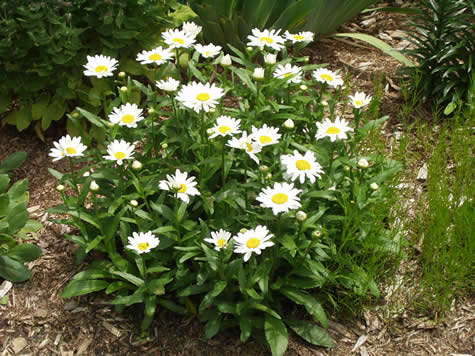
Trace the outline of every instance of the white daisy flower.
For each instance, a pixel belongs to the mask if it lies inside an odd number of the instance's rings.
[[[260,255],[262,250],[275,244],[270,239],[274,236],[268,231],[267,227],[261,225],[257,225],[255,229],[248,230],[239,233],[233,238],[236,242],[234,252],[244,254],[244,262],[247,262],[253,253]]]
[[[175,175],[167,175],[167,180],[163,180],[159,182],[159,188],[163,190],[172,191],[176,191],[177,197],[184,201],[184,202],[188,203],[190,199],[189,196],[200,195],[200,192],[194,187],[198,184],[194,181],[195,177],[188,178],[188,172],[182,172],[178,169],[176,169]]]
[[[268,127],[265,123],[261,128],[257,128],[252,125],[252,132],[249,137],[256,142],[262,146],[266,146],[278,143],[281,136],[282,135],[278,133],[279,129],[274,127]]]
[[[294,155],[281,155],[281,161],[286,169],[286,173],[294,182],[298,177],[301,184],[303,184],[306,178],[308,178],[312,184],[315,183],[315,177],[321,178],[320,174],[325,172],[322,169],[322,168],[315,158],[314,152],[308,151],[303,155],[294,149]]]
[[[319,82],[325,83],[333,87],[337,87],[343,85],[343,80],[341,76],[336,73],[324,68],[320,68],[312,72],[315,79]]]
[[[169,79],[158,81],[157,80],[156,85],[159,89],[170,92],[176,91],[180,84],[181,83],[177,80],[171,77],[167,78]]]
[[[259,160],[255,154],[261,152],[262,148],[262,146],[258,143],[253,141],[247,134],[247,132],[243,132],[243,133],[242,137],[238,139],[234,137],[232,137],[230,141],[227,144],[228,146],[239,149],[243,150],[258,164],[259,164]]]
[[[228,246],[228,242],[231,237],[231,233],[222,229],[218,230],[220,231],[215,231],[211,232],[211,238],[207,238],[203,240],[207,242],[215,245],[215,250],[218,251]]]
[[[134,153],[135,145],[129,143],[124,140],[115,140],[107,146],[107,151],[108,155],[103,157],[104,159],[111,160],[116,160],[118,165],[122,165],[123,161],[127,159],[132,159]]]
[[[137,128],[137,122],[141,121],[145,118],[141,115],[143,114],[143,110],[138,108],[139,107],[135,104],[126,103],[125,105],[121,105],[120,108],[115,107],[113,111],[109,115],[109,119],[112,123],[117,124],[121,126],[126,126],[130,128]]]
[[[216,46],[212,44],[204,45],[199,44],[195,45],[195,50],[199,52],[204,58],[211,58],[216,56],[219,55],[219,54],[221,50],[221,46]]]
[[[162,33],[162,37],[167,45],[171,48],[188,48],[192,46],[195,42],[195,38],[182,31],[175,29],[171,29]]]
[[[300,198],[296,195],[303,191],[294,187],[293,183],[289,184],[284,182],[285,183],[275,183],[273,187],[268,187],[263,189],[256,199],[257,201],[261,202],[261,206],[265,208],[272,208],[274,215],[278,215],[278,213],[282,212],[286,212],[292,209],[297,209],[301,207]]]
[[[184,22],[182,28],[185,34],[193,38],[194,38],[201,32],[202,28],[202,27],[198,25],[193,22]]]
[[[141,62],[142,64],[146,64],[155,63],[156,65],[160,65],[171,59],[175,54],[171,50],[167,48],[162,48],[161,46],[156,48],[149,51],[145,51],[145,50],[141,53],[137,55],[137,61]]]
[[[284,65],[279,64],[276,69],[273,73],[273,77],[281,79],[288,78],[289,78],[288,81],[292,83],[300,83],[302,80],[302,73],[301,68],[297,67],[299,66],[294,66],[289,63],[288,63]]]
[[[369,104],[371,102],[372,98],[372,97],[368,95],[368,96],[363,92],[356,92],[354,96],[350,95],[349,96],[351,103],[354,107],[354,108],[358,108],[358,109]]]
[[[336,117],[335,122],[331,122],[327,117],[322,123],[317,122],[316,124],[318,129],[315,138],[319,140],[328,136],[333,143],[337,139],[347,139],[347,135],[346,132],[353,132],[353,130],[344,119],[340,119],[340,117]]]
[[[300,42],[309,42],[313,41],[314,37],[314,33],[308,31],[300,32],[297,34],[292,34],[287,31],[284,34],[284,35],[286,39],[293,42],[293,43]]]
[[[247,46],[258,47],[262,50],[264,46],[269,47],[275,50],[280,51],[284,46],[285,41],[283,37],[279,36],[280,30],[271,30],[265,29],[262,31],[256,28],[252,30],[252,35],[248,35],[248,39],[250,40],[247,44]]]
[[[210,108],[215,108],[218,101],[224,94],[224,90],[218,87],[214,84],[210,85],[210,83],[203,84],[201,83],[194,82],[182,87],[175,99],[183,103],[183,105],[193,110],[198,113],[202,110],[206,112],[210,111]]]
[[[132,236],[128,236],[128,244],[126,248],[136,251],[138,254],[147,253],[152,249],[158,246],[160,241],[151,231],[145,233],[141,232],[138,233],[133,231]]]
[[[67,156],[70,157],[83,156],[83,152],[85,151],[87,147],[81,143],[81,137],[71,137],[67,135],[60,138],[59,142],[53,142],[55,148],[51,148],[49,155],[51,157],[53,157],[53,161],[59,160]]]
[[[216,120],[216,126],[212,127],[213,133],[210,137],[211,138],[218,136],[226,136],[235,134],[241,132],[240,127],[240,120],[233,118],[229,116],[221,115]]]
[[[100,78],[114,75],[112,73],[117,67],[118,61],[108,56],[98,55],[95,56],[87,56],[87,63],[83,67],[87,69],[83,73],[87,76],[95,76],[98,78]]]

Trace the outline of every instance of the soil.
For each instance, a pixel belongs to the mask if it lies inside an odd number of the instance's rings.
[[[139,322],[132,312],[117,315],[101,294],[64,300],[59,295],[73,275],[83,268],[74,264],[74,245],[63,238],[69,227],[48,222],[50,217],[46,210],[62,202],[55,188],[57,180],[48,173],[48,166],[66,172],[66,162],[52,163],[48,155],[52,142],[65,133],[57,131],[47,132],[46,142],[40,141],[33,132],[17,133],[13,128],[3,127],[0,133],[0,161],[19,149],[28,152],[28,161],[14,172],[14,179],[29,178],[31,218],[44,222],[44,227],[28,241],[42,247],[43,255],[28,266],[34,275],[28,282],[14,285],[8,294],[8,303],[0,306],[0,349],[1,355],[171,355],[270,355],[267,347],[253,340],[241,344],[238,330],[223,332],[210,340],[204,340],[204,325],[196,318],[185,319],[166,311],[160,311],[152,325],[152,338],[146,341],[138,339]],[[287,355],[474,355],[475,304],[473,299],[459,300],[445,318],[436,322],[431,318],[412,312],[409,307],[416,287],[411,281],[411,266],[415,261],[406,261],[395,278],[396,286],[388,284],[384,298],[377,306],[369,306],[360,319],[349,322],[340,317],[331,320],[329,331],[337,345],[331,350],[310,345],[291,333]],[[383,97],[381,113],[392,117],[385,129],[385,136],[389,145],[400,125],[398,117],[402,100],[398,70],[403,65],[366,44],[328,37],[313,44],[304,53],[310,56],[312,63],[330,63],[330,69],[344,69],[353,75],[355,88],[371,94],[375,75],[383,78]],[[395,48],[401,49],[410,44],[400,37],[406,17],[398,14],[370,13],[345,26],[340,32],[360,32],[374,35],[383,39]],[[415,180],[415,174],[409,173],[407,178]]]

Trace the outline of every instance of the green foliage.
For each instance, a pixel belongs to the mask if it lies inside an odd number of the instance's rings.
[[[99,92],[103,91],[104,85],[94,82],[84,83],[82,79],[83,66],[87,55],[101,54],[118,57],[132,58],[141,50],[150,48],[158,42],[157,34],[162,27],[171,23],[167,16],[171,5],[177,3],[172,0],[150,0],[102,1],[80,0],[69,2],[46,0],[48,1],[11,0],[2,3],[0,23],[0,60],[2,67],[0,74],[0,114],[6,111],[14,100],[17,104],[2,120],[1,125],[15,125],[20,132],[33,124],[37,133],[42,137],[42,131],[46,130],[52,123],[61,119],[77,105],[87,105],[91,110],[100,111],[102,102],[90,100]],[[132,66],[129,61],[121,63],[122,70],[128,70]]]
[[[13,282],[23,282],[31,277],[31,273],[22,263],[33,261],[40,256],[42,250],[34,245],[25,243],[19,244],[14,237],[20,237],[24,239],[28,239],[27,233],[37,231],[43,226],[36,221],[28,219],[29,215],[27,209],[27,205],[29,197],[27,180],[22,180],[15,183],[8,189],[10,179],[7,173],[21,165],[26,157],[26,152],[16,152],[4,160],[0,166],[0,277]]]
[[[75,276],[62,293],[65,298],[101,291],[109,295],[119,311],[138,303],[143,311],[142,331],[146,331],[160,307],[177,313],[197,315],[205,324],[205,338],[211,338],[225,328],[240,327],[242,342],[256,336],[266,340],[274,355],[283,355],[288,346],[288,327],[310,343],[330,347],[334,344],[327,332],[329,307],[337,307],[342,293],[355,300],[379,298],[377,277],[400,253],[401,238],[384,221],[388,213],[388,183],[403,166],[389,158],[363,149],[366,140],[387,118],[352,105],[337,73],[329,72],[335,81],[329,83],[314,79],[323,65],[307,65],[304,58],[288,57],[286,49],[276,55],[280,57],[275,64],[265,64],[263,78],[255,78],[256,63],[262,62],[263,51],[256,49],[243,53],[233,47],[232,64],[220,66],[224,53],[213,59],[202,59],[197,51],[190,48],[176,50],[176,58],[187,57],[186,65],[168,62],[156,70],[156,81],[170,75],[181,80],[182,89],[178,95],[173,90],[157,92],[156,86],[127,78],[112,101],[118,110],[126,103],[136,102],[141,111],[132,122],[138,126],[129,128],[120,114],[118,124],[111,124],[112,107],[102,116],[83,108],[77,109],[90,123],[103,129],[106,143],[122,140],[140,146],[130,157],[112,152],[112,145],[96,147],[90,135],[83,138],[88,148],[78,156],[71,155],[65,146],[57,153],[70,161],[70,171],[64,173],[49,169],[61,184],[70,186],[74,192],[70,196],[61,191],[64,203],[49,212],[70,215],[72,219],[57,219],[62,223],[75,226],[80,233],[65,237],[78,245],[76,261],[81,264],[92,251],[100,251],[101,257]],[[312,153],[323,171],[320,177],[294,180],[292,184],[298,189],[298,205],[277,212],[261,203],[263,194],[277,183],[290,182],[291,178],[281,161],[286,155]],[[185,85],[197,86],[200,81],[222,88],[225,95],[208,102],[211,108],[191,110],[183,95]],[[345,137],[337,140],[316,136],[325,117],[333,121],[343,112],[355,119]],[[270,137],[254,138],[252,143],[228,146],[233,140],[261,129],[264,124],[278,131],[280,137],[271,139],[274,144],[263,146]],[[239,120],[239,132],[230,137],[227,126],[216,129],[216,122],[222,114]],[[297,65],[303,79],[295,84],[293,75],[273,75],[284,64]],[[289,305],[305,310],[317,322],[289,319]],[[250,234],[242,245],[252,250],[257,238],[261,250],[240,251],[238,238]],[[156,237],[133,247],[138,233],[152,235]],[[190,101],[206,100],[206,91],[189,94]],[[209,242],[214,235],[225,236],[228,241]],[[179,180],[177,170],[188,175],[188,181]],[[264,229],[271,243],[264,245]],[[76,171],[76,161],[82,168]],[[256,149],[255,156],[248,149]]]
[[[461,105],[462,101],[468,102],[468,106],[473,101],[475,77],[473,71],[473,50],[475,46],[475,24],[473,20],[475,13],[475,3],[471,1],[433,0],[417,0],[416,5],[417,13],[413,15],[410,24],[412,31],[406,33],[409,39],[416,47],[405,52],[417,61],[417,67],[410,71],[417,80],[417,84],[421,85],[421,89],[424,101],[431,100],[437,104],[452,105],[447,110],[447,114],[453,113],[454,105]]]
[[[204,37],[207,41],[225,46],[229,44],[237,48],[243,49],[253,28],[272,28],[293,31],[312,31],[318,36],[327,36],[334,32],[336,28],[352,18],[369,6],[377,2],[376,0],[256,0],[221,1],[217,0],[198,0],[189,2],[190,7],[199,15],[196,21],[202,25]]]

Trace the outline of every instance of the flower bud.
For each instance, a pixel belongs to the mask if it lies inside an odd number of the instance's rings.
[[[272,65],[276,63],[276,61],[277,55],[275,54],[270,53],[265,55],[264,56],[264,62],[267,64]]]
[[[269,167],[265,165],[260,165],[258,169],[259,169],[260,172],[264,173],[268,171],[269,169]]]
[[[247,47],[246,48],[247,51],[252,51],[253,49],[254,48],[249,46]]]
[[[149,108],[148,110],[148,114],[151,115],[155,113],[155,112],[154,108]]]
[[[246,228],[241,228],[240,231],[240,233],[244,233],[248,231]]]
[[[175,182],[174,184],[173,182],[172,189],[175,191],[177,191],[181,189],[182,187],[183,186],[179,183]]]
[[[90,190],[93,191],[97,191],[99,190],[99,186],[94,179],[90,184]]]
[[[89,177],[90,176],[90,172],[89,171],[85,171],[87,172],[84,172],[82,176],[85,177]]]
[[[320,230],[316,230],[312,232],[312,236],[315,238],[320,238],[322,236],[322,232]]]
[[[208,128],[206,131],[207,135],[210,136],[213,134],[214,134],[214,130],[212,128]]]
[[[328,106],[328,102],[326,100],[322,100],[321,103],[323,106]]]
[[[109,121],[105,124],[109,127],[110,127],[110,128],[114,126],[115,124]]]
[[[126,73],[122,71],[118,73],[118,77],[121,78],[125,78],[126,77]]]
[[[300,89],[303,90],[307,90],[308,88],[308,86],[304,84],[302,84],[301,86],[300,84]]]
[[[137,200],[130,200],[130,205],[134,207],[137,207],[138,205],[138,204]]]
[[[75,111],[75,112],[72,113],[72,117],[75,118],[79,118],[80,116],[80,114],[79,113]]]
[[[345,172],[349,172],[350,171],[350,167],[346,165],[345,165],[343,169],[344,169]]]
[[[120,91],[124,92],[124,93],[128,91],[128,88],[126,86],[122,86],[120,89]]]
[[[56,190],[60,192],[64,191],[65,187],[65,186],[61,184],[57,186],[56,185]]]
[[[367,168],[369,167],[369,163],[366,159],[362,158],[357,162],[359,163],[357,163],[360,168]]]
[[[284,125],[285,128],[289,129],[293,129],[295,125],[294,126],[294,121],[290,118],[286,120],[283,125]]]
[[[135,170],[140,170],[143,166],[141,162],[136,160],[135,159],[132,163],[132,168]]]
[[[214,108],[209,108],[209,112],[212,113],[216,112],[216,109]]]
[[[305,57],[304,58],[304,62],[309,62],[309,57],[307,56]]]
[[[229,54],[228,54],[226,55],[225,55],[221,58],[220,63],[223,67],[231,66],[232,62],[231,58]]]
[[[168,148],[168,144],[167,143],[163,143],[161,146],[162,149],[167,149]]]
[[[253,77],[256,79],[260,80],[264,79],[264,68],[255,68],[253,73]]]
[[[272,173],[268,173],[266,176],[266,179],[270,179],[268,180],[272,179],[273,176]]]
[[[296,219],[301,222],[305,221],[307,218],[307,214],[303,211],[298,211],[296,214]]]
[[[370,190],[371,188],[374,192],[375,191],[379,189],[379,185],[375,182],[374,182],[370,184]]]

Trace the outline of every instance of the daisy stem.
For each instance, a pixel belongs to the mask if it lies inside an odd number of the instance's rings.
[[[74,166],[72,159],[69,155],[68,157],[69,165],[70,165],[71,177],[73,185],[73,188],[79,196],[79,190],[78,186],[76,182],[76,177],[75,173]]]
[[[248,206],[248,194],[247,179],[248,161],[248,155],[246,152],[244,160],[244,176],[245,194],[245,209],[247,212]]]
[[[182,81],[181,68],[180,70],[179,59],[179,52],[178,48],[175,48],[176,64],[176,69],[177,69],[180,81],[180,82]]]
[[[174,216],[175,214],[175,225],[177,233],[177,242],[180,243],[181,237],[180,224],[178,220],[178,214],[180,203],[180,201],[177,194],[179,193],[175,193],[174,195],[175,199]]]
[[[222,136],[222,151],[221,156],[222,174],[222,186],[224,189],[226,177],[225,176],[225,168],[224,164],[225,146],[226,140],[225,136]]]

